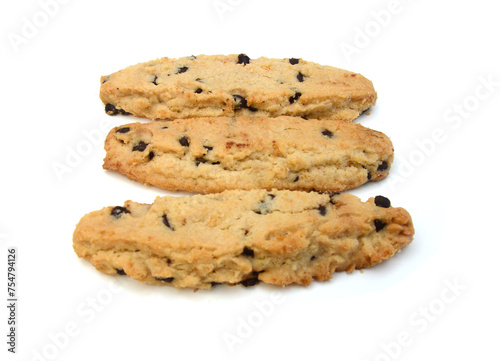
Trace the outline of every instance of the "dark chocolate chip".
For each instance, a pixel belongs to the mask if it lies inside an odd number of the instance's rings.
[[[189,144],[189,140],[186,136],[182,136],[179,140],[179,142],[182,146],[189,147],[190,143]]]
[[[125,213],[130,213],[130,211],[123,207],[117,206],[112,209],[111,214],[114,217],[118,219],[119,218]]]
[[[148,155],[149,160],[152,160],[153,159],[155,155],[154,152],[151,151]]]
[[[213,165],[217,165],[221,163],[218,161],[216,162],[212,162],[211,164]]]
[[[208,161],[203,157],[199,157],[195,159],[195,165],[197,166],[201,163],[205,163]]]
[[[236,111],[248,107],[247,102],[245,98],[239,95],[233,95],[233,99],[234,99],[236,103],[234,107],[235,112]]]
[[[129,127],[122,127],[124,128],[120,128],[116,130],[116,133],[127,133],[131,130],[130,129]]]
[[[143,151],[147,148],[148,144],[149,143],[145,143],[142,141],[141,140],[138,144],[133,147],[132,151],[138,151],[142,152]]]
[[[162,217],[162,220],[165,225],[173,231],[174,229],[174,228],[170,223],[166,214],[165,213]]]
[[[290,58],[289,60],[290,64],[295,65],[299,63],[299,59],[297,58]]]
[[[389,164],[385,161],[384,161],[378,166],[377,171],[385,171],[389,169]]]
[[[118,114],[125,115],[129,115],[131,114],[127,112],[122,109],[117,109],[113,104],[109,104],[109,103],[105,105],[105,111],[108,115],[112,115],[113,116]]]
[[[213,147],[211,146],[202,146],[209,151],[213,150]]]
[[[152,82],[154,85],[158,85],[156,81],[157,81],[158,77],[156,75],[154,79]]]
[[[238,64],[243,64],[245,65],[250,63],[250,58],[245,54],[239,54],[238,57]]]
[[[182,67],[178,69],[177,74],[185,73],[189,68],[187,67]]]
[[[170,277],[164,278],[155,277],[156,280],[164,282],[168,282],[169,283],[173,281],[174,279],[174,277]]]
[[[125,271],[122,269],[117,269],[116,271],[118,275],[126,275]]]
[[[289,98],[289,102],[292,104],[300,98],[302,94],[300,92],[296,92],[294,96],[292,96]]]
[[[387,208],[391,207],[391,203],[389,199],[383,196],[379,196],[381,195],[375,197],[375,205],[379,207],[386,208]]]
[[[268,194],[268,196],[272,199],[274,199],[276,196],[273,194]]]
[[[303,82],[305,77],[304,76],[300,71],[297,76],[297,80],[300,82]]]
[[[258,278],[256,277],[254,278],[252,278],[242,281],[241,284],[246,287],[249,287],[257,285],[259,282]]]
[[[242,255],[252,257],[254,257],[254,252],[251,248],[245,247],[244,248],[242,254]]]
[[[320,215],[325,216],[327,212],[327,210],[325,206],[321,206],[318,208],[318,212],[319,210]]]
[[[200,88],[199,88],[195,90],[195,93],[199,94],[202,93],[203,90]]]
[[[245,236],[249,234],[249,230],[245,230],[244,233]]]
[[[258,109],[254,107],[250,106],[246,108],[252,112],[254,112],[258,111]]]
[[[312,255],[314,256],[311,256],[310,261],[314,261],[312,260],[316,259],[316,256]]]
[[[377,232],[378,232],[383,229],[386,225],[386,223],[378,219],[375,219],[374,222],[375,227],[376,231]]]
[[[299,175],[297,175],[293,181],[293,182],[297,182],[299,179]]]
[[[105,105],[105,112],[109,115],[117,115],[119,112],[114,105],[108,103],[108,104]]]
[[[367,171],[367,179],[369,182],[372,178],[372,175],[370,171]]]
[[[330,131],[326,129],[325,128],[322,132],[322,134],[328,137],[329,138],[333,138],[334,134]]]

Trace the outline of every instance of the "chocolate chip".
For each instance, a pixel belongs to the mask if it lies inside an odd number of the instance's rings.
[[[189,140],[186,136],[182,136],[179,140],[179,142],[182,146],[189,147],[190,143],[189,144]]]
[[[195,93],[198,94],[202,93],[203,90],[200,88],[199,88],[195,90]]]
[[[254,107],[250,106],[246,108],[252,112],[254,112],[258,111],[258,109]]]
[[[155,155],[154,152],[151,151],[148,155],[148,159],[151,160],[153,159]]]
[[[155,77],[153,81],[151,82],[155,85],[158,85],[156,81],[157,81],[158,78],[155,74]]]
[[[147,148],[148,144],[149,143],[145,143],[142,141],[141,140],[138,144],[133,147],[132,151],[138,151],[142,152],[143,151]]]
[[[378,232],[383,229],[386,225],[386,223],[378,219],[375,219],[374,222],[375,227],[376,231],[377,232]]]
[[[250,58],[245,54],[239,54],[238,57],[238,64],[243,64],[245,65],[250,63]]]
[[[211,146],[202,146],[209,151],[213,150],[213,147]]]
[[[321,133],[329,138],[333,138],[334,134],[330,131],[326,129],[324,129]]]
[[[289,98],[289,102],[292,104],[300,98],[302,94],[300,92],[296,92],[294,96],[292,96]]]
[[[370,171],[367,171],[367,179],[369,182],[372,178],[372,175]]]
[[[300,71],[297,76],[297,80],[300,82],[303,82],[305,77],[304,76]]]
[[[310,261],[312,261],[316,259],[316,256],[312,255],[314,256],[311,256]]]
[[[116,272],[118,275],[126,275],[125,271],[122,269],[117,269]]]
[[[274,199],[276,196],[273,194],[268,194],[268,196],[272,199]]]
[[[257,285],[259,282],[258,278],[256,277],[254,278],[252,278],[242,281],[241,284],[246,287],[249,287]]]
[[[389,199],[383,196],[379,196],[381,195],[377,196],[376,196],[374,201],[376,206],[384,208],[388,208],[391,207],[391,203]]]
[[[108,103],[108,104],[105,105],[105,112],[109,115],[117,115],[119,112],[114,105]]]
[[[203,157],[199,157],[195,159],[195,165],[197,166],[201,163],[205,163],[208,161]]]
[[[327,210],[325,206],[320,206],[319,205],[318,210],[320,214],[320,215],[325,216],[327,212]]]
[[[294,178],[293,182],[297,182],[299,179],[299,175],[298,175]]]
[[[187,67],[182,67],[178,69],[177,74],[185,73],[189,68]]]
[[[216,162],[211,162],[212,165],[217,165],[221,163],[218,161]]]
[[[113,104],[109,104],[109,103],[105,105],[105,111],[108,115],[112,115],[113,116],[118,114],[125,115],[130,115],[130,113],[123,110],[124,109],[120,109],[116,108]]]
[[[174,277],[169,277],[165,278],[155,277],[156,280],[164,282],[168,282],[169,283],[173,281],[174,279]]]
[[[245,247],[244,248],[242,254],[242,255],[252,257],[254,257],[254,252],[251,248]]]
[[[239,95],[233,95],[233,99],[234,99],[236,103],[234,107],[235,112],[236,111],[248,107],[247,102],[245,98]]]
[[[289,60],[290,64],[295,65],[299,63],[299,59],[297,58],[290,58]]]
[[[174,228],[170,223],[166,214],[165,213],[162,217],[162,220],[165,225],[173,231],[174,229]]]
[[[389,164],[385,161],[384,161],[378,166],[377,171],[385,171],[389,169]]]
[[[127,133],[131,130],[130,129],[129,127],[122,127],[124,128],[120,128],[116,130],[116,133]]]
[[[111,215],[117,219],[121,217],[123,213],[130,213],[130,211],[123,207],[117,206],[113,208],[111,212]]]

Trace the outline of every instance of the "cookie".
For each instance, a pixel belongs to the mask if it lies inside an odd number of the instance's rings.
[[[356,73],[299,59],[275,59],[265,58],[251,59],[243,53],[239,55],[192,56],[177,59],[163,58],[135,65],[101,78],[100,98],[106,104],[105,109],[109,115],[128,114],[153,119],[181,119],[199,117],[243,116],[252,117],[302,116],[308,118],[327,118],[343,120],[353,120],[362,112],[375,104],[377,96],[371,81]]]
[[[372,266],[389,258],[412,241],[414,231],[410,215],[405,209],[392,207],[388,198],[378,196],[365,202],[352,195],[314,192],[253,190],[249,191],[235,190],[216,194],[182,197],[160,196],[151,204],[143,204],[127,201],[123,206],[109,207],[85,215],[76,226],[73,237],[73,246],[77,255],[89,261],[100,271],[110,275],[127,275],[141,282],[178,287],[207,288],[219,283],[253,285],[260,281],[279,286],[294,284],[308,285],[314,280],[330,280],[334,271],[349,271]]]
[[[393,159],[393,147],[389,138],[381,133],[351,122],[328,120],[304,120],[294,117],[262,118],[239,118],[201,118],[182,120],[127,124],[111,130],[105,142],[106,155],[103,167],[124,174],[131,179],[170,190],[182,190],[205,193],[218,192],[228,189],[273,189],[341,191],[357,187],[369,181],[381,180],[387,176]]]

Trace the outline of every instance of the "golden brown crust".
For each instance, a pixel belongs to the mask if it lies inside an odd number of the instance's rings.
[[[264,58],[252,59],[246,64],[238,63],[239,55],[218,55],[212,56],[200,55],[196,57],[186,57],[177,59],[163,58],[131,66],[110,75],[101,77],[100,99],[109,107],[108,113],[113,114],[126,112],[136,116],[154,119],[173,119],[201,117],[242,116],[252,117],[303,116],[308,118],[350,120],[355,119],[362,112],[375,104],[377,95],[371,82],[359,74],[329,66],[325,66],[300,59],[296,64],[292,64],[289,59],[274,59]]]
[[[251,284],[260,281],[281,286],[292,284],[308,285],[312,280],[328,280],[334,272],[369,267],[387,259],[411,242],[414,232],[410,215],[404,209],[390,207],[385,198],[371,199],[364,203],[354,196],[346,194],[332,194],[309,192],[251,190],[253,191],[228,191],[217,194],[186,197],[158,197],[151,206],[127,201],[123,207],[108,207],[84,216],[75,229],[73,243],[76,254],[90,261],[99,271],[112,275],[124,273],[142,282],[169,285],[177,287],[210,288],[214,283]]]
[[[122,125],[111,130],[105,142],[106,155],[103,168],[124,174],[131,179],[170,190],[183,190],[206,193],[222,191],[228,189],[274,189],[341,191],[357,187],[369,181],[381,180],[387,176],[393,159],[393,148],[390,139],[383,134],[354,123],[330,120],[304,120],[294,117],[262,118],[203,118]]]

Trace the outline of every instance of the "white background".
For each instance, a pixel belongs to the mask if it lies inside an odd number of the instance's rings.
[[[210,0],[188,1],[24,1],[3,1],[0,9],[2,121],[1,129],[0,270],[1,360],[182,360],[186,359],[249,360],[262,359],[381,360],[497,359],[500,315],[496,264],[500,247],[499,224],[498,159],[500,81],[499,20],[492,1],[436,1],[426,0],[328,1]],[[241,53],[254,57],[300,58],[359,72],[372,80],[380,98],[370,114],[359,119],[360,124],[388,133],[395,145],[396,159],[388,179],[351,191],[364,200],[380,193],[390,198],[394,206],[403,206],[413,215],[416,231],[414,242],[394,258],[363,273],[338,274],[330,281],[283,289],[262,284],[252,288],[220,286],[205,292],[144,285],[129,278],[104,276],[74,254],[71,243],[73,228],[83,214],[110,205],[120,205],[128,199],[147,203],[166,191],[138,184],[101,169],[103,156],[102,137],[115,125],[133,122],[134,117],[107,117],[98,96],[99,77],[133,64],[163,56]],[[12,246],[18,247],[18,354],[7,353],[6,249]],[[62,175],[53,168],[59,164],[68,167]]]

